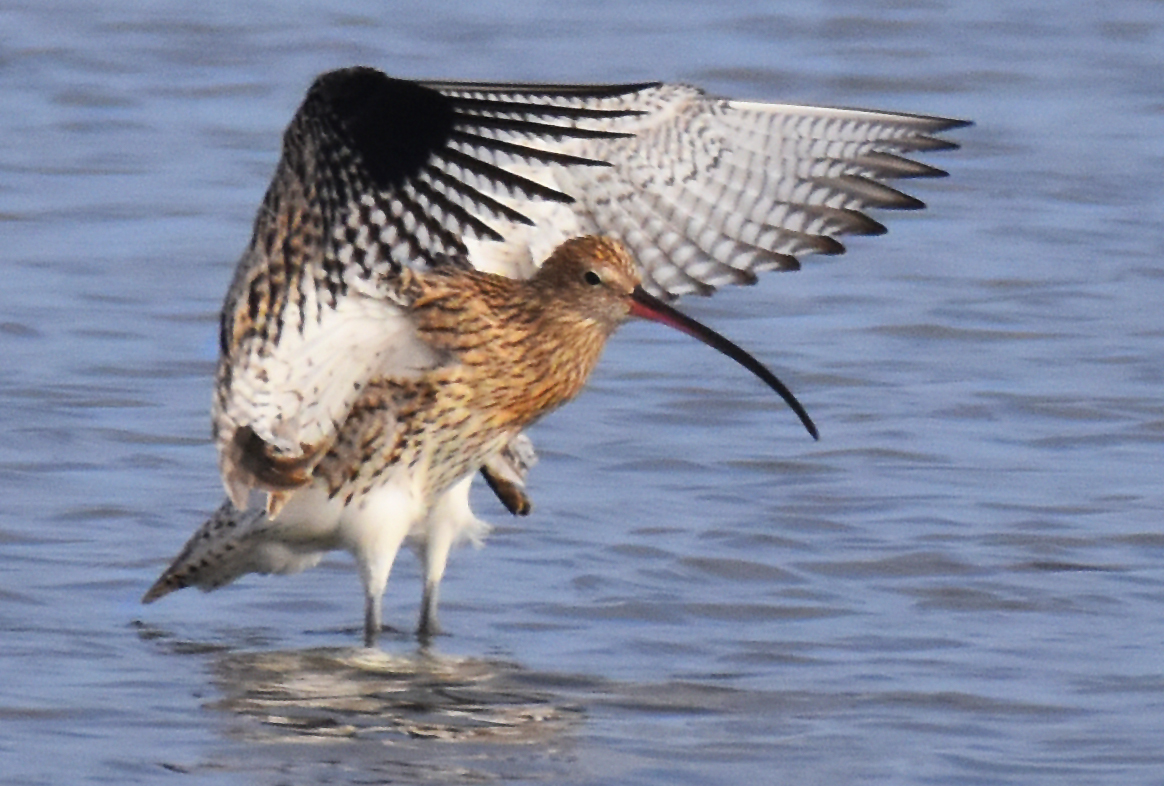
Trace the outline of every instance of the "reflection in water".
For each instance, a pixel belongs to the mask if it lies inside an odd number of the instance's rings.
[[[511,664],[445,656],[423,651],[410,655],[389,654],[373,648],[316,649],[264,652],[227,652],[213,663],[214,682],[225,697],[209,706],[259,721],[242,732],[250,739],[270,741],[285,739],[375,738],[387,742],[402,738],[525,743],[546,741],[563,733],[581,717],[578,710],[555,705],[551,695],[519,687],[513,678],[520,668]]]
[[[216,643],[193,642],[138,622],[138,635],[171,655],[192,655],[205,659],[218,696],[202,706],[222,720],[222,749],[212,751],[203,763],[179,767],[185,772],[246,773],[262,780],[273,775],[294,782],[349,782],[478,783],[482,781],[565,782],[575,773],[575,733],[585,715],[551,691],[559,680],[576,688],[578,679],[532,674],[513,663],[443,655],[424,648],[406,655],[362,648],[323,648],[263,651],[253,632],[235,631]]]
[[[206,662],[217,696],[202,705],[208,717],[219,720],[220,747],[207,752],[200,763],[163,764],[169,769],[218,775],[237,774],[266,783],[522,783],[697,782],[773,782],[772,760],[779,760],[784,771],[815,776],[814,782],[853,782],[846,774],[864,773],[883,750],[886,735],[905,728],[924,746],[940,744],[952,727],[985,744],[1003,729],[1016,740],[1030,729],[1073,724],[1082,716],[1073,701],[950,689],[948,681],[923,682],[916,690],[877,677],[859,688],[800,687],[795,678],[807,667],[834,667],[851,657],[883,664],[890,655],[910,662],[923,674],[931,663],[960,647],[950,640],[887,635],[838,642],[838,649],[815,661],[779,659],[779,670],[790,678],[781,688],[743,687],[724,676],[640,682],[531,670],[510,662],[449,656],[424,650],[399,655],[353,647],[263,651],[263,636],[252,629],[222,630],[216,642],[196,643],[138,622],[138,634],[169,655],[191,655]],[[756,642],[750,661],[768,674],[777,662],[768,643]],[[643,729],[660,730],[671,748],[661,756],[657,735]],[[1046,764],[1063,758],[1056,752],[1044,756]],[[757,729],[764,733],[764,745],[755,744]],[[861,719],[878,725],[871,732]]]

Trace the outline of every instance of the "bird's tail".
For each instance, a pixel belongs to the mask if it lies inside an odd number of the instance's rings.
[[[241,511],[228,499],[192,536],[171,564],[145,594],[141,601],[148,604],[173,591],[191,586],[207,591],[223,586],[248,573],[291,572],[309,567],[301,554],[297,562],[291,554],[283,553],[284,560],[278,560],[279,544],[268,536],[275,524],[262,508]]]

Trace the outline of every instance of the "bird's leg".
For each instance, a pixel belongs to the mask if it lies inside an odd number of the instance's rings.
[[[364,640],[365,647],[374,647],[382,626],[381,619],[381,612],[382,596],[374,593],[366,594],[365,611]]]
[[[417,635],[423,641],[441,633],[437,617],[441,583],[447,564],[448,557],[454,542],[463,538],[478,542],[490,528],[474,516],[469,506],[469,492],[474,475],[470,474],[455,483],[438,498],[429,511],[425,527],[425,538],[413,545],[422,564],[424,575],[424,586]]]
[[[422,600],[417,635],[423,642],[442,633],[437,617],[437,612],[439,601],[439,594],[440,582],[429,579],[425,583]]]
[[[439,602],[440,588],[448,553],[451,546],[451,538],[447,526],[433,526],[422,554],[422,560],[425,570],[424,584],[417,635],[420,640],[426,641],[442,633],[437,614]]]
[[[411,528],[423,513],[423,503],[407,484],[398,480],[381,486],[370,493],[351,515],[345,537],[351,543],[348,547],[356,558],[365,595],[365,646],[373,647],[382,628],[382,600],[397,553]]]

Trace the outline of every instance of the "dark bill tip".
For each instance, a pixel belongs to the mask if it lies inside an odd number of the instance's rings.
[[[710,346],[734,360],[762,380],[781,397],[796,414],[812,438],[819,440],[819,432],[805,409],[786,386],[768,369],[745,350],[718,333],[647,293],[640,287],[636,287],[631,296],[630,313],[635,316],[664,324],[689,335]]]

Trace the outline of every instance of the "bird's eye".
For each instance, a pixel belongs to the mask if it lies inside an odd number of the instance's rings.
[[[599,275],[593,271],[591,270],[585,272],[583,279],[587,284],[595,286],[600,285],[602,281]]]

